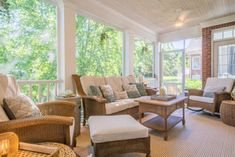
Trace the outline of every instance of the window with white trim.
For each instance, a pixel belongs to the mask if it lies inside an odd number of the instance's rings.
[[[235,27],[233,26],[231,27],[227,27],[219,29],[214,30],[212,33],[213,40],[212,41],[213,49],[212,53],[213,59],[213,70],[214,76],[221,78],[235,78]]]

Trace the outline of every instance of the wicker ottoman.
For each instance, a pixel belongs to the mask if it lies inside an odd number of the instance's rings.
[[[220,108],[220,112],[222,121],[226,124],[231,126],[235,126],[235,101],[229,100],[225,101],[223,101]]]
[[[148,134],[148,129],[142,125],[132,117],[128,115],[117,115],[115,116],[91,116],[88,120],[89,127],[91,140],[94,150],[95,157],[110,157],[114,155],[114,154],[129,153],[133,152],[146,153],[147,157],[150,155],[150,138]]]

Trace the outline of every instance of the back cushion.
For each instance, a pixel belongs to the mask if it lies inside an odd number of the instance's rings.
[[[19,86],[18,85],[15,78],[16,77],[4,75],[0,74],[0,102],[1,106],[3,103],[3,99],[7,97],[13,97],[20,94]]]
[[[205,86],[205,89],[209,87],[216,86],[225,87],[225,90],[223,90],[227,92],[231,92],[231,91],[233,87],[234,81],[234,79],[224,78],[219,78],[211,77],[213,78],[208,78]]]
[[[13,97],[20,94],[20,91],[16,81],[15,77],[11,76],[7,76],[7,75],[0,74],[0,122],[3,121],[8,121],[9,119],[2,107],[3,103],[3,99],[6,97]]]
[[[4,110],[1,104],[0,106],[0,122],[7,121],[9,121],[9,119]]]
[[[110,85],[114,92],[115,91],[123,91],[122,85],[122,81],[121,77],[111,76],[112,77],[107,77],[105,78],[107,86],[108,85]]]
[[[95,87],[94,77],[92,76],[82,76],[80,79],[83,90],[87,96],[88,94],[88,89],[90,85],[94,85]]]
[[[94,82],[96,86],[106,85],[105,78],[106,77],[94,77]]]
[[[130,75],[128,76],[123,76],[121,77],[122,81],[122,84],[125,85],[129,85],[131,83],[136,83],[134,76]]]

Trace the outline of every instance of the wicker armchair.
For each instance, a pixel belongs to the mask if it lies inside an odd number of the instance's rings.
[[[74,74],[72,77],[74,82],[73,82],[78,94],[82,97],[82,101],[84,108],[84,119],[83,123],[85,126],[85,121],[90,117],[88,116],[97,115],[107,115],[106,105],[107,101],[106,99],[98,97],[90,96],[88,96],[84,90],[87,87],[83,84],[82,85],[81,76]],[[117,112],[111,114],[113,115],[124,114],[128,114],[134,116],[132,117],[138,118],[139,107],[137,106],[130,108]],[[110,83],[113,83],[113,86],[118,85],[118,81],[122,80],[123,82],[122,81],[123,84],[128,83],[129,84],[135,78],[132,76],[126,76],[120,77],[113,77],[114,79],[118,79]],[[97,85],[104,84],[108,84],[106,79],[106,77],[91,77],[94,78],[95,84]],[[146,91],[148,95],[152,95],[156,94],[157,90],[157,89],[150,88],[146,88]],[[82,83],[86,83],[85,82],[89,84],[91,80],[84,80],[84,82]],[[124,83],[124,81],[128,81],[126,82]]]
[[[214,97],[212,98],[205,97],[203,96],[204,90],[193,89],[189,89],[187,106],[190,107],[195,107],[202,108],[202,110],[205,109],[213,114],[217,112],[219,112],[221,103],[223,100],[227,100],[231,99],[230,93],[234,85],[234,80],[232,79],[226,79],[212,78],[208,78],[204,89],[208,88],[206,87],[217,86],[221,86],[225,87],[225,91],[221,92],[216,92],[214,93]]]
[[[20,141],[25,142],[33,143],[42,142],[57,142],[65,144],[70,146],[74,146],[75,142],[75,136],[77,131],[76,129],[76,125],[81,125],[73,122],[78,118],[77,114],[77,106],[73,103],[69,102],[57,101],[48,102],[37,105],[44,116],[35,118],[19,119],[15,120],[1,119],[0,117],[0,133],[7,132],[15,132],[19,137]],[[2,108],[1,104],[4,97],[14,96],[20,93],[19,88],[14,77],[4,75],[0,75],[0,104],[1,114],[5,114]],[[76,124],[73,129],[72,125]]]
[[[15,132],[18,136],[20,141],[25,142],[33,143],[44,142],[56,142],[65,144],[70,146],[71,145],[70,138],[70,133],[69,126],[73,124],[73,119],[71,118],[59,116],[45,116],[38,118],[34,118],[22,119],[6,121],[4,122],[0,122],[0,133],[9,132]]]

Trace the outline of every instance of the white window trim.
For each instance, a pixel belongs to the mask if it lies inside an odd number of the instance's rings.
[[[200,70],[201,68],[201,58],[200,60],[201,57],[197,55],[198,56],[191,56],[191,69],[194,70]],[[199,67],[198,68],[194,68],[193,65],[193,59],[194,59],[197,58],[199,59]]]
[[[211,57],[212,55],[211,59],[212,57],[211,62],[211,73],[213,77],[218,77],[218,57],[217,53],[218,55],[218,50],[214,48],[216,47],[218,48],[220,46],[232,44],[235,44],[235,39],[229,39],[231,40],[226,40],[214,41],[212,42]]]

